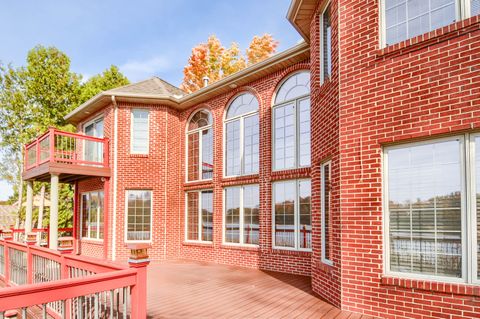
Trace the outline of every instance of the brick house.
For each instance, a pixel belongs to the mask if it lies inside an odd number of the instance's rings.
[[[82,152],[82,159],[73,163],[68,156],[56,159],[60,132],[50,131],[50,159],[42,160],[42,138],[37,139],[37,148],[27,146],[27,168],[23,178],[28,181],[52,179],[52,187],[60,181],[75,184],[75,233],[77,254],[122,261],[128,258],[127,242],[143,242],[151,244],[150,255],[153,260],[183,258],[311,276],[314,292],[340,308],[380,317],[403,318],[480,318],[480,224],[477,212],[480,156],[475,146],[480,145],[480,0],[408,1],[404,0],[346,1],[293,0],[287,17],[306,41],[189,95],[157,77],[99,94],[65,117],[88,139],[75,144],[75,153]],[[41,150],[34,154],[29,161],[29,149]],[[52,194],[52,211],[57,206]]]

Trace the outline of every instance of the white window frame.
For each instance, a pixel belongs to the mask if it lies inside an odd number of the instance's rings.
[[[93,124],[97,123],[101,121],[103,122],[103,128],[102,137],[100,138],[104,138],[105,134],[105,120],[103,115],[100,115],[87,122],[82,125],[82,132],[85,136],[86,134],[86,132],[85,131],[87,127]],[[83,155],[83,159],[85,160],[87,156],[86,155],[86,140],[83,140],[82,143]],[[100,154],[102,158],[104,158],[104,154]],[[102,150],[104,151],[103,148],[103,144],[102,146]]]
[[[132,108],[130,111],[130,154],[139,155],[147,155],[149,154],[150,134],[150,122],[151,110],[147,108]],[[147,132],[146,151],[144,152],[137,152],[133,150],[134,140],[134,133],[133,135],[134,127],[134,111],[136,110],[140,110],[148,112],[147,121]]]
[[[213,159],[215,159],[214,148],[215,139],[214,141],[213,122],[213,117],[210,111],[206,109],[201,109],[196,111],[192,114],[187,122],[187,127],[185,147],[186,164],[185,171],[185,179],[187,183],[190,183],[200,181],[209,181],[213,180],[213,171],[212,174],[212,178],[202,178],[202,166],[203,148],[202,150],[203,145],[202,132],[205,130],[212,130],[212,147]],[[199,164],[198,173],[199,179],[193,180],[188,180],[188,169],[189,165],[188,152],[189,143],[188,139],[191,134],[198,134],[199,138]],[[188,130],[189,124],[194,115],[202,111],[208,112],[212,118],[212,123],[206,126],[192,130]]]
[[[241,92],[233,97],[225,110],[224,114],[223,123],[223,177],[227,178],[243,176],[258,175],[260,172],[260,128],[261,130],[260,121],[260,102],[257,97],[253,93],[249,92]],[[258,115],[258,146],[259,154],[258,172],[245,174],[245,170],[244,151],[244,139],[245,141],[244,132],[244,125],[245,119],[254,115]],[[235,121],[240,120],[240,174],[234,175],[227,175],[227,124]],[[228,119],[227,118],[228,111],[232,105],[232,102],[237,98],[244,94],[250,94],[254,96],[258,103],[258,108],[254,111],[235,116]]]
[[[223,192],[223,199],[222,228],[222,245],[229,246],[254,247],[253,248],[259,247],[259,244],[252,244],[244,243],[244,187],[253,186],[257,186],[259,189],[259,197],[260,195],[260,184],[248,184],[246,185],[241,185],[224,187]],[[226,189],[233,189],[238,187],[240,190],[240,201],[239,205],[240,209],[239,216],[240,221],[239,226],[240,230],[239,235],[240,242],[236,243],[226,242],[226,213],[227,209],[226,204]],[[260,217],[260,210],[259,215]],[[260,225],[260,218],[259,223]]]
[[[153,190],[151,189],[126,189],[124,195],[125,193],[125,212],[124,233],[124,242],[127,243],[152,243],[153,241],[153,209],[154,197]],[[128,195],[130,191],[135,191],[150,192],[151,199],[150,216],[150,239],[148,240],[128,240]]]
[[[324,74],[324,58],[325,60],[324,51],[324,47],[325,45],[323,37],[323,31],[324,25],[323,21],[325,13],[330,7],[330,1],[328,1],[323,8],[319,16],[319,27],[320,31],[319,35],[320,41],[319,40],[320,48],[320,85],[322,85],[327,79]],[[330,62],[333,69],[333,63],[332,54],[330,57]],[[329,11],[330,19],[330,23],[331,21],[331,14]],[[333,44],[332,42],[331,40],[331,44]],[[331,79],[331,75],[330,73],[330,77]]]
[[[85,238],[83,235],[84,226],[83,225],[83,218],[84,206],[85,204],[83,200],[83,196],[85,195],[89,195],[93,193],[97,193],[98,197],[101,192],[105,196],[103,190],[94,190],[96,191],[92,191],[84,192],[80,193],[80,236],[82,240],[85,239],[85,240],[103,242],[105,238],[100,238],[100,215],[98,210],[101,209],[103,210],[103,217],[104,215],[103,226],[104,228],[103,237],[105,237],[105,221],[104,223],[105,217],[105,205],[104,201],[105,197],[103,197],[103,204],[102,202],[103,207],[100,206],[100,203],[97,209],[97,219],[96,223],[98,228],[97,233],[97,237],[95,238],[91,237],[90,232],[91,230],[89,226],[87,229],[87,235]],[[90,214],[90,209],[89,212]]]
[[[278,250],[301,251],[312,252],[312,248],[300,248],[299,238],[300,234],[300,211],[299,190],[299,186],[301,181],[310,181],[310,193],[312,196],[312,183],[310,178],[300,178],[302,179],[283,180],[277,181],[272,183],[272,245],[273,249]],[[295,247],[290,247],[276,246],[275,243],[275,195],[274,193],[275,185],[280,184],[286,182],[295,182],[295,189],[296,193],[295,196],[294,219],[294,231],[295,235],[294,237],[295,243]],[[312,197],[311,195],[310,204],[311,226],[313,226],[312,219],[313,215],[312,210]],[[313,245],[313,237],[312,235],[311,246]]]
[[[325,197],[325,173],[326,175],[325,169],[327,165],[329,168],[329,182],[331,183],[332,160],[328,160],[330,161],[324,162],[321,166],[321,261],[328,265],[333,266],[333,261],[326,258],[326,250],[331,248],[326,246],[325,219],[326,221],[325,210],[326,206]],[[329,212],[330,218],[332,213],[330,204],[332,199],[330,193],[329,200]],[[332,231],[331,217],[329,223],[330,231],[331,235]],[[331,244],[331,240],[329,243]],[[330,189],[331,192],[331,186]]]
[[[212,196],[214,196],[214,190],[212,189],[201,189],[203,190],[187,191],[185,194],[185,234],[184,238],[185,242],[196,243],[201,243],[212,244],[214,237],[214,232],[213,228],[214,224],[213,217],[213,209],[212,212],[212,241],[202,240],[202,216],[203,218],[202,209],[202,192],[212,192]],[[198,239],[194,240],[188,238],[188,193],[198,193],[198,227],[197,231]],[[214,204],[214,197],[213,198],[213,206]]]
[[[385,275],[400,278],[404,278],[437,282],[460,283],[480,283],[480,280],[476,279],[472,276],[472,264],[476,263],[476,259],[472,261],[472,256],[476,254],[470,252],[475,250],[472,246],[472,240],[471,236],[476,236],[476,223],[469,228],[466,221],[472,218],[470,210],[473,203],[471,203],[467,206],[468,199],[471,199],[471,185],[474,179],[467,171],[475,165],[471,160],[475,154],[470,154],[472,148],[470,144],[474,136],[480,136],[477,134],[472,134],[467,134],[416,142],[384,147],[382,151],[382,166],[383,170],[382,175],[382,195],[384,251],[384,259],[383,263]],[[428,275],[412,273],[390,271],[390,264],[389,216],[388,193],[388,151],[392,150],[424,145],[430,145],[435,143],[459,140],[460,146],[461,176],[462,189],[461,190],[461,203],[462,255],[462,277],[458,278],[443,276]]]
[[[300,102],[309,99],[310,101],[310,134],[312,133],[311,128],[311,105],[310,94],[306,94],[308,95],[303,95],[278,104],[274,105],[272,109],[272,160],[273,171],[283,171],[307,167],[311,167],[311,149],[310,152],[310,165],[299,165],[300,159],[300,131],[299,118],[300,112],[299,108]],[[276,168],[275,165],[276,133],[275,135],[276,128],[275,117],[275,109],[286,106],[294,103],[295,113],[295,144],[295,163],[293,167],[285,168]],[[311,134],[310,136],[310,144],[311,142]]]
[[[379,43],[380,48],[384,48],[387,47],[386,40],[386,5],[385,0],[379,0],[379,14],[380,12],[379,26],[380,30]],[[471,0],[455,0],[456,2],[455,9],[456,7],[456,22],[466,19],[471,17]],[[397,43],[393,43],[392,46]],[[430,30],[433,31],[435,30]]]

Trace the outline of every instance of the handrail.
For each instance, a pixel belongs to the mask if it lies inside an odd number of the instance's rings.
[[[95,166],[108,167],[109,163],[108,154],[109,141],[108,138],[102,138],[76,133],[62,131],[51,127],[49,130],[24,146],[25,156],[24,162],[25,168],[25,172],[47,162],[54,162],[65,163],[89,166]],[[88,148],[92,153],[88,153],[88,157],[86,151]]]
[[[124,269],[117,271],[92,275],[85,277],[69,279],[65,279],[49,282],[10,287],[0,289],[0,311],[32,306],[62,300],[78,297],[113,289],[136,285],[136,279],[137,271],[134,269]]]

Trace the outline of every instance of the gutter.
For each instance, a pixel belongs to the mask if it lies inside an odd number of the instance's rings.
[[[113,172],[113,209],[112,232],[112,260],[115,261],[116,259],[116,243],[117,205],[117,177],[118,149],[118,106],[114,95],[112,95],[111,98],[114,108],[114,147],[113,151],[114,155]]]

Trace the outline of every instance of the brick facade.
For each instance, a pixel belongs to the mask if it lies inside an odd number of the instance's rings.
[[[153,190],[152,248],[148,252],[155,262],[173,258],[190,259],[311,276],[313,289],[323,298],[340,308],[379,317],[404,318],[480,318],[480,287],[463,284],[449,284],[385,277],[384,264],[382,189],[382,148],[391,144],[480,131],[480,17],[476,16],[422,36],[382,49],[379,45],[379,0],[369,1],[331,0],[332,42],[332,73],[330,79],[320,84],[320,51],[319,17],[327,3],[319,0],[310,23],[310,59],[270,74],[184,110],[178,110],[164,105],[118,102],[118,133],[116,215],[113,211],[114,189],[109,180],[92,179],[80,181],[77,186],[77,193],[109,187],[109,196],[106,211],[106,246],[86,240],[79,240],[82,255],[103,256],[123,261],[129,257],[125,245],[125,191],[131,189]],[[311,70],[311,115],[312,167],[285,171],[272,171],[272,108],[274,95],[281,81],[300,70]],[[279,250],[272,248],[272,182],[299,178],[312,178],[312,252]],[[232,178],[223,177],[224,137],[224,114],[231,100],[241,92],[251,92],[259,100],[260,154],[259,174]],[[223,191],[226,186],[258,184],[260,203],[260,242],[258,247],[229,246],[222,243]],[[214,153],[214,171],[212,181],[186,182],[186,126],[191,114],[200,109],[208,109],[213,117]],[[193,190],[214,190],[213,243],[185,242],[185,193]],[[321,259],[321,164],[331,160],[331,211],[330,252],[333,265],[324,264]],[[132,107],[150,109],[150,142],[148,155],[130,155],[131,111]],[[114,167],[113,140],[114,105],[109,105],[90,119],[102,114],[105,118],[105,136],[110,138],[110,166]],[[115,235],[115,252],[112,247]]]

